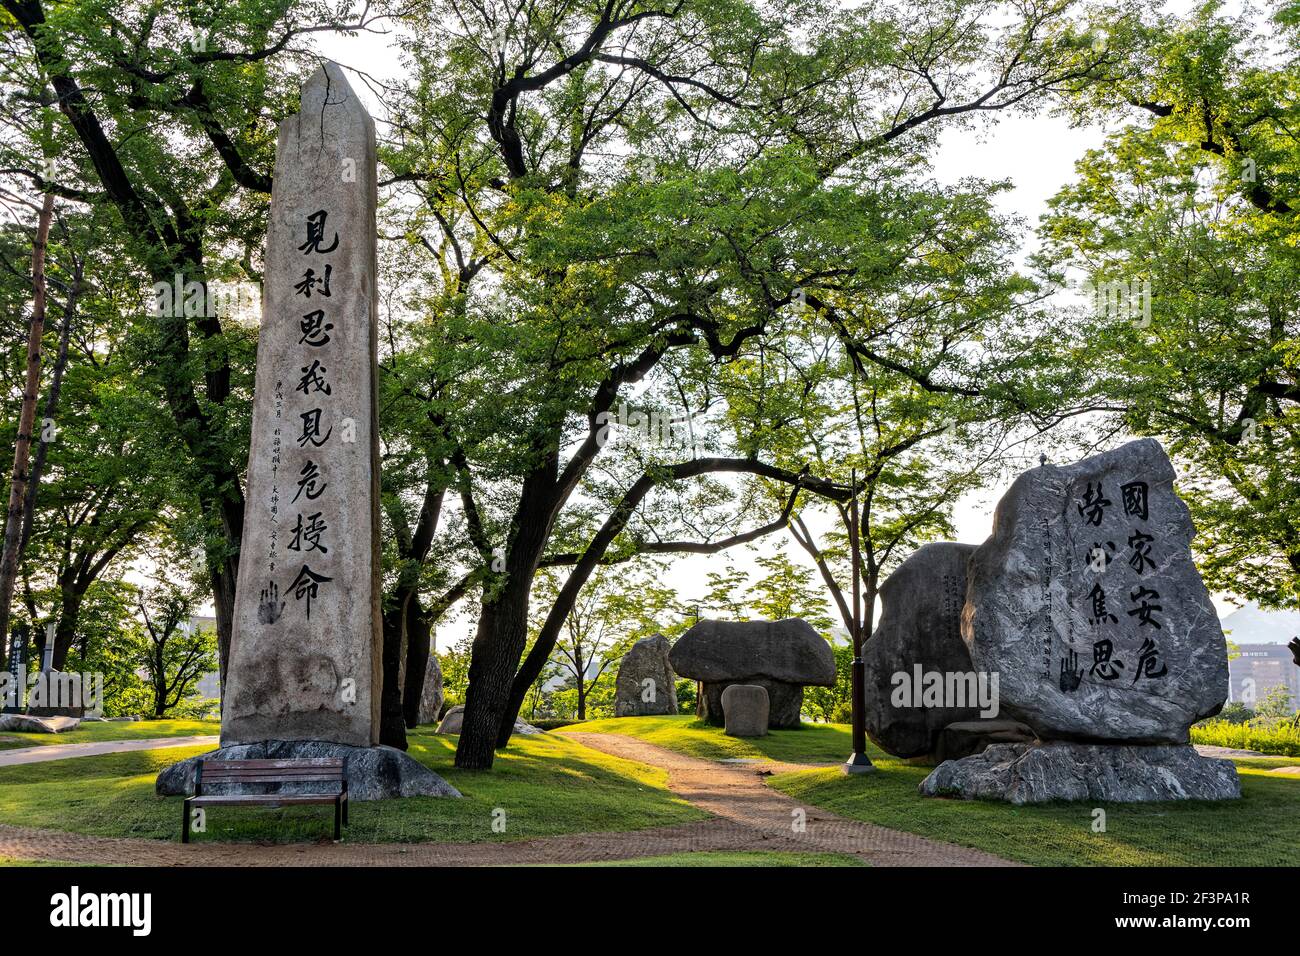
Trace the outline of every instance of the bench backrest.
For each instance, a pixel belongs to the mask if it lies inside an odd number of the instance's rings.
[[[195,795],[201,795],[203,783],[273,784],[290,783],[338,783],[341,790],[346,791],[346,759],[334,757],[296,759],[208,760],[198,761],[195,778]]]

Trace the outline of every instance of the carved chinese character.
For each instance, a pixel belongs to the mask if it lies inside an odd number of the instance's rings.
[[[305,495],[310,500],[314,500],[320,496],[328,485],[328,482],[322,481],[320,468],[309,459],[300,471],[300,477],[298,481],[298,490],[291,503],[297,502],[300,496]]]
[[[1089,673],[1104,680],[1113,680],[1119,677],[1119,672],[1124,666],[1123,662],[1117,659],[1112,660],[1113,652],[1113,643],[1106,638],[1093,643],[1093,664]]]
[[[332,426],[322,437],[320,432],[322,409],[316,408],[299,415],[303,422],[303,432],[298,441],[300,447],[305,447],[309,442],[316,447],[324,445],[332,433]]]
[[[1107,620],[1113,623],[1117,623],[1117,617],[1112,613],[1108,612],[1105,593],[1100,584],[1096,582],[1088,595],[1091,607],[1091,614],[1090,623],[1095,625],[1103,623]]]
[[[1153,617],[1155,612],[1162,610],[1162,605],[1150,603],[1149,599],[1159,599],[1159,593],[1153,589],[1140,586],[1130,594],[1130,599],[1135,602],[1140,602],[1139,606],[1132,609],[1127,612],[1129,616],[1138,615],[1138,626],[1153,626],[1158,629],[1163,626]]]
[[[1133,681],[1135,685],[1139,677],[1156,678],[1163,677],[1167,672],[1167,665],[1158,662],[1158,652],[1154,640],[1147,636],[1141,645],[1137,667]]]
[[[324,209],[307,216],[307,240],[297,248],[307,254],[314,252],[324,254],[332,252],[337,248],[339,240],[336,232],[332,244],[327,248],[322,248],[321,244],[325,236],[327,213]]]
[[[300,551],[319,551],[327,554],[329,549],[320,542],[321,535],[329,528],[322,518],[322,513],[318,512],[308,516],[305,525],[302,514],[298,514],[293,538],[287,547],[291,550]]]
[[[331,582],[333,578],[312,572],[308,565],[304,564],[290,587],[294,594],[295,599],[301,601],[306,598],[306,615],[309,620],[312,600],[317,598],[320,584]]]
[[[325,264],[323,275],[318,277],[314,269],[309,268],[305,270],[303,277],[294,287],[298,294],[310,298],[313,291],[324,297],[331,297],[330,288],[330,279],[333,267],[329,264]]]
[[[1076,506],[1079,513],[1091,526],[1100,526],[1104,515],[1104,510],[1113,503],[1105,497],[1100,480],[1094,493],[1092,482],[1088,482],[1082,502]]]
[[[1128,544],[1132,551],[1128,562],[1139,575],[1143,574],[1148,567],[1155,568],[1155,562],[1150,556],[1153,537],[1135,530],[1128,540]]]
[[[1126,515],[1137,517],[1144,521],[1148,519],[1148,483],[1134,480],[1121,486],[1122,504]]]
[[[331,394],[332,389],[323,375],[329,370],[320,364],[319,360],[313,360],[311,367],[303,366],[301,370],[303,374],[295,390],[309,395],[312,391],[321,392],[327,395]]]
[[[331,340],[328,332],[334,328],[334,324],[324,322],[324,310],[315,310],[304,315],[300,321],[300,329],[302,333],[298,343],[314,347],[322,347]]]

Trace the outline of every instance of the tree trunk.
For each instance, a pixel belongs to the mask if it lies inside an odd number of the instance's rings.
[[[58,409],[62,381],[67,363],[72,320],[75,313],[83,276],[83,268],[79,259],[75,268],[73,280],[68,292],[60,332],[59,348],[52,369],[51,383],[44,410],[43,420],[53,421]],[[35,509],[38,489],[51,441],[43,428],[32,465],[24,501],[23,519],[19,547],[20,555],[24,552],[33,532]]]
[[[28,337],[26,376],[16,440],[8,510],[2,552],[0,556],[0,667],[4,664],[8,643],[9,621],[13,595],[16,583],[24,505],[28,476],[28,465],[37,400],[40,387],[41,349],[46,307],[45,260],[53,208],[53,194],[47,192],[42,203],[33,248],[33,308]]]
[[[399,682],[401,666],[406,653],[407,632],[406,626],[408,595],[405,600],[384,612],[382,622],[383,645],[382,653],[383,679],[382,677],[380,743],[402,750],[407,750],[406,727],[403,708],[402,689]]]
[[[59,618],[56,625],[54,646],[51,665],[54,670],[61,670],[65,669],[69,651],[75,641],[79,619],[84,597],[84,590],[80,590],[74,585],[60,587],[61,606]]]
[[[406,626],[406,679],[402,697],[402,707],[406,728],[415,728],[418,724],[419,711],[430,657],[431,624],[428,613],[421,605],[418,593],[413,593],[407,605]]]
[[[500,736],[509,739],[508,727],[503,729],[502,722],[506,719],[512,682],[527,639],[528,588],[509,581],[498,601],[483,607],[473,645],[462,732],[458,744],[455,765],[463,769],[490,769]]]

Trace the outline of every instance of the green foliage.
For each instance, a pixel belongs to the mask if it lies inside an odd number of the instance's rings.
[[[469,670],[472,638],[465,637],[451,647],[437,654],[443,677],[444,696],[448,704],[463,704],[469,681]]]
[[[1217,718],[1210,718],[1209,720],[1220,720],[1232,724],[1244,724],[1254,716],[1254,712],[1242,702],[1232,701],[1225,704]],[[1197,726],[1210,722],[1208,721],[1200,721]]]
[[[697,704],[697,682],[686,678],[679,678],[675,683],[676,694],[679,714],[692,715],[696,712]]]
[[[853,650],[849,644],[833,645],[835,664],[835,684],[831,687],[810,686],[804,688],[804,708],[815,719],[825,722],[840,723],[851,721],[852,675]]]
[[[1300,727],[1293,721],[1281,721],[1277,720],[1236,722],[1226,719],[1213,719],[1195,724],[1190,731],[1193,743],[1256,751],[1266,754],[1300,757]]]
[[[1300,229],[1293,205],[1300,191],[1300,151],[1292,132],[1299,117],[1300,59],[1272,55],[1272,39],[1207,3],[1184,21],[1151,18],[1114,81],[1092,89],[1085,102],[1124,124],[1077,164],[1078,179],[1056,195],[1042,227],[1048,253],[1039,262],[1059,281],[1076,269],[1097,289],[1149,287],[1149,315],[1131,316],[1100,307],[1061,324],[1061,344],[1081,372],[1080,394],[1089,393],[1129,432],[1160,437],[1180,466],[1178,489],[1191,508],[1196,525],[1200,568],[1209,586],[1272,606],[1295,606],[1300,596],[1300,326],[1294,298],[1300,283]]]
[[[1289,690],[1286,685],[1279,684],[1269,689],[1263,698],[1256,704],[1255,711],[1257,717],[1264,720],[1290,719],[1296,716],[1296,707]]]

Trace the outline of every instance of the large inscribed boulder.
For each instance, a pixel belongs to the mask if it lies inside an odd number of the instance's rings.
[[[442,671],[436,653],[429,654],[418,711],[418,724],[428,724],[438,721],[444,699],[444,691]]]
[[[1135,743],[1187,743],[1192,722],[1218,712],[1228,694],[1227,648],[1213,604],[1191,558],[1193,528],[1188,509],[1173,490],[1174,470],[1158,442],[1145,438],[1067,466],[1042,465],[1021,475],[998,505],[992,537],[972,555],[962,633],[976,670],[999,674],[1001,706],[1006,713],[1028,724],[1044,738]]]
[[[731,684],[721,693],[721,703],[725,716],[725,733],[730,736],[741,737],[757,737],[766,735],[769,721],[769,701],[765,688],[759,685]]]
[[[637,641],[621,659],[615,684],[615,716],[673,715],[678,711],[675,682],[676,677],[669,661],[670,642],[661,633]]]

